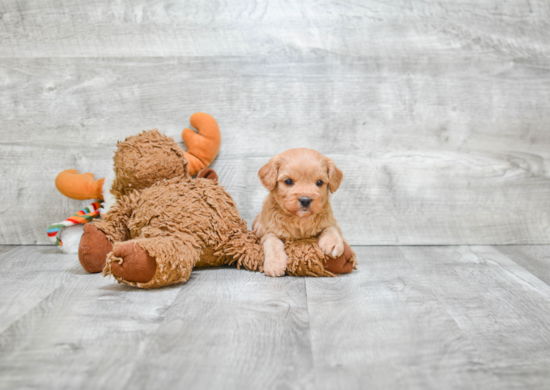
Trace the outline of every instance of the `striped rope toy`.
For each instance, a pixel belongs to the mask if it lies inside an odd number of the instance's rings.
[[[58,234],[64,227],[80,224],[84,224],[91,221],[99,216],[101,206],[103,205],[103,201],[96,201],[84,208],[65,220],[61,222],[50,225],[47,230],[47,234],[50,239],[58,246],[62,246],[63,244],[61,240],[59,239]]]

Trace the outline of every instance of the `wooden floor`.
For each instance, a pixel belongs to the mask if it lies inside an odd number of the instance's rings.
[[[550,246],[401,246],[355,247],[360,266],[353,274],[336,278],[268,278],[261,274],[224,268],[195,271],[189,283],[152,291],[133,289],[97,275],[85,274],[74,255],[62,255],[52,246],[0,246],[0,388],[128,388],[252,388],[324,388],[329,389],[378,388],[461,389],[546,388],[550,387]]]

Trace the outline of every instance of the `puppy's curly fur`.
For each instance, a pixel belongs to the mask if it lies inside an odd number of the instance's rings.
[[[258,214],[253,223],[254,233],[261,238],[265,255],[264,272],[269,276],[281,276],[285,273],[288,259],[284,249],[284,241],[306,238],[318,237],[318,244],[325,254],[335,257],[341,256],[345,248],[341,230],[333,214],[329,199],[330,195],[338,189],[343,179],[343,174],[335,165],[333,161],[315,150],[303,148],[296,148],[274,156],[258,173],[262,185],[270,191],[264,202],[262,211]]]

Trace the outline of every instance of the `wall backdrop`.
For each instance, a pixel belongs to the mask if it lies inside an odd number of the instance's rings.
[[[311,147],[333,158],[346,176],[342,186],[332,199],[333,209],[351,244],[475,244],[550,243],[550,2],[541,0],[373,1],[152,1],[0,0],[0,244],[47,244],[46,227],[71,215],[86,203],[65,198],[55,190],[54,179],[61,170],[73,168],[103,176],[110,172],[115,141],[154,127],[178,140],[192,113],[203,110],[218,119],[222,133],[222,148],[213,166],[249,224],[260,210],[265,193],[257,178],[257,170],[275,154],[294,147]]]

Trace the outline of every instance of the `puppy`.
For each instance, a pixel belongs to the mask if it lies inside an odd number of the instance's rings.
[[[333,215],[329,199],[330,194],[337,190],[343,179],[343,174],[335,165],[333,161],[314,150],[303,148],[289,150],[275,156],[259,170],[258,176],[263,186],[270,191],[264,202],[262,211],[258,214],[253,223],[253,232],[261,238],[265,256],[264,271],[266,275],[274,277],[284,275],[287,265],[287,256],[284,249],[284,241],[319,236],[318,244],[325,253],[333,257],[339,257],[344,252],[344,240],[339,226]]]

